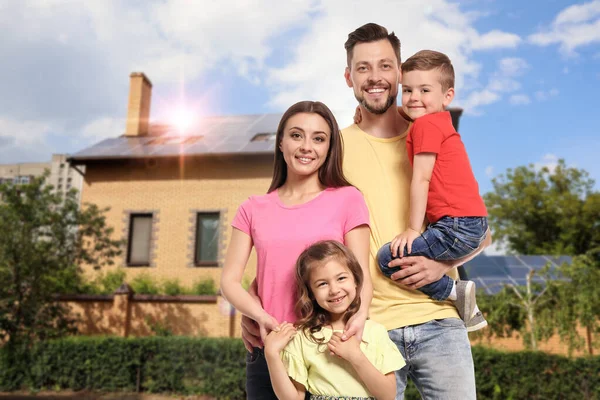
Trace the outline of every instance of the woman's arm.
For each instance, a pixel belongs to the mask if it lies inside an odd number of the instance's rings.
[[[261,335],[264,337],[267,332],[262,330],[272,330],[278,328],[278,322],[263,309],[259,302],[254,299],[243,287],[241,283],[243,275],[252,247],[252,239],[245,233],[237,229],[233,228],[230,242],[226,256],[220,284],[223,296],[238,310],[243,314],[257,321],[261,327]]]
[[[362,339],[362,331],[367,318],[373,294],[373,290],[369,264],[370,228],[366,225],[361,225],[346,233],[345,238],[346,245],[353,253],[359,262],[363,271],[364,279],[362,290],[360,294],[361,298],[361,306],[359,312],[352,317],[346,325],[343,337],[344,340],[356,334],[359,341]]]

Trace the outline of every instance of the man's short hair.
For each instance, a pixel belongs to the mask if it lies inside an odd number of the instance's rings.
[[[387,29],[384,27],[374,23],[368,23],[358,28],[349,34],[347,40],[344,45],[347,53],[347,64],[349,68],[350,66],[353,55],[353,50],[356,44],[374,42],[385,39],[389,41],[393,48],[399,65],[401,61],[401,45],[400,41],[394,32],[388,33]]]
[[[421,71],[428,71],[436,69],[440,72],[440,82],[442,86],[442,90],[445,91],[450,88],[454,88],[455,75],[453,66],[448,56],[440,52],[429,50],[421,50],[406,60],[401,66],[402,73],[416,70]]]

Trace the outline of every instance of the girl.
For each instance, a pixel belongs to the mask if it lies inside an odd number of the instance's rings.
[[[333,239],[344,243],[354,252],[368,277],[369,235],[367,207],[360,192],[348,183],[342,172],[342,147],[339,129],[331,111],[321,102],[304,101],[291,106],[283,115],[276,133],[275,160],[272,183],[266,195],[251,197],[241,205],[232,223],[233,229],[221,279],[221,291],[228,301],[242,313],[258,323],[262,338],[285,321],[293,323],[296,319],[294,308],[295,263],[299,254],[314,242],[325,239]],[[248,399],[275,399],[263,351],[255,346],[247,355],[246,387]],[[346,335],[362,335],[372,294],[371,279],[365,279],[365,289],[362,296],[362,305],[352,317],[346,320]],[[256,289],[259,299],[255,299],[241,285],[244,270],[253,246],[257,255]]]
[[[366,321],[362,342],[353,337],[346,341],[341,341],[341,334],[348,320],[361,308],[360,296],[364,275],[362,268],[352,253],[340,243],[329,240],[315,243],[301,254],[296,265],[296,279],[298,299],[296,306],[298,331],[290,323],[284,323],[268,335],[265,341],[265,354],[275,392],[279,399],[304,399],[307,389],[311,394],[311,399],[360,398],[394,399],[396,394],[396,383],[394,371],[403,367],[405,363],[396,345],[390,340],[385,327],[370,320]]]

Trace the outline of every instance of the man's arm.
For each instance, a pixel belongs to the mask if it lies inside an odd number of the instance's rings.
[[[410,289],[416,289],[438,280],[450,270],[471,260],[492,243],[491,233],[489,229],[484,240],[474,252],[460,259],[442,262],[429,259],[421,256],[407,257],[392,260],[389,265],[392,267],[401,267],[402,269],[393,274],[391,277],[396,283]]]

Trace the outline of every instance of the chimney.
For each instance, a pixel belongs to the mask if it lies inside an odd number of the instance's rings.
[[[151,98],[151,93],[152,85],[148,78],[142,72],[133,72],[130,76],[130,87],[125,136],[132,137],[148,135]]]

